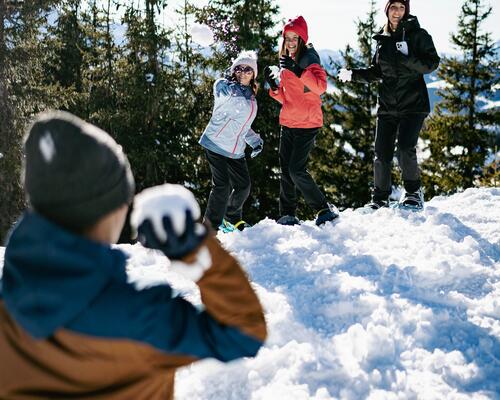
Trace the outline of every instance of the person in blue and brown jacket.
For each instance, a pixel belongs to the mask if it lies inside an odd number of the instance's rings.
[[[30,206],[13,229],[7,242],[0,293],[0,399],[79,398],[84,399],[173,399],[174,375],[177,368],[208,357],[224,361],[256,355],[266,337],[266,327],[262,308],[244,272],[235,259],[220,246],[209,228],[195,221],[200,217],[199,207],[190,191],[175,184],[147,189],[137,196],[132,221],[144,246],[162,251],[170,260],[170,265],[197,281],[204,307],[202,311],[181,297],[174,296],[171,286],[164,284],[140,290],[127,281],[125,253],[110,245],[117,241],[134,195],[134,181],[128,161],[121,149],[108,134],[68,113],[50,112],[39,116],[32,125],[25,141],[24,184]]]

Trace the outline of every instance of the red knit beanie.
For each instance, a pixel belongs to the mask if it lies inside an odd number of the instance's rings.
[[[404,17],[407,18],[410,13],[410,0],[389,0],[386,5],[385,8],[385,13],[388,17],[388,13],[390,5],[397,2],[402,3],[405,7],[405,13]]]
[[[308,40],[308,29],[307,24],[305,20],[301,15],[293,19],[289,19],[285,26],[284,26],[282,35],[285,37],[286,32],[291,31],[295,33],[307,44]]]

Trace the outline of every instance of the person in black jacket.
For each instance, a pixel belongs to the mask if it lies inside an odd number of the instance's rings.
[[[405,191],[399,203],[404,206],[422,209],[424,200],[416,152],[416,147],[420,131],[426,118],[430,111],[429,97],[423,76],[436,70],[440,61],[431,36],[420,26],[416,17],[410,14],[410,0],[389,0],[385,9],[388,20],[386,25],[374,38],[378,43],[371,67],[365,69],[341,70],[338,78],[342,81],[374,82],[379,81],[377,124],[375,143],[374,176],[374,187],[371,201],[367,206],[374,209],[388,206],[391,192],[391,173],[396,137],[398,145],[397,157],[402,173]]]

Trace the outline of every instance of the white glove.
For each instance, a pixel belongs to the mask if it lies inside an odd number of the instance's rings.
[[[143,221],[149,219],[152,223],[155,234],[161,242],[165,242],[167,238],[163,223],[163,217],[168,216],[172,223],[173,230],[179,235],[186,231],[186,211],[190,211],[194,221],[200,218],[201,213],[200,208],[192,192],[180,185],[168,184],[147,188],[134,197],[134,208],[130,218],[131,227],[136,231]],[[196,234],[203,234],[202,230],[206,229],[202,224],[196,223],[195,230]]]
[[[339,71],[338,78],[341,82],[350,82],[352,79],[352,71],[344,68],[343,68]]]
[[[408,45],[406,41],[399,41],[401,42],[397,42],[396,45],[397,50],[399,51],[406,56],[410,55],[409,54]]]

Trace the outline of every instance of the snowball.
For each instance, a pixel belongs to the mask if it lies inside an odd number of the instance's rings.
[[[130,220],[132,228],[136,230],[144,220],[148,219],[152,222],[154,230],[160,241],[167,241],[167,235],[164,229],[162,220],[164,216],[169,216],[172,222],[173,228],[176,234],[180,235],[185,231],[186,215],[186,211],[190,210],[194,220],[200,219],[201,213],[200,208],[193,194],[187,189],[180,185],[170,184],[166,184],[142,190],[142,192],[135,196],[134,207]]]

